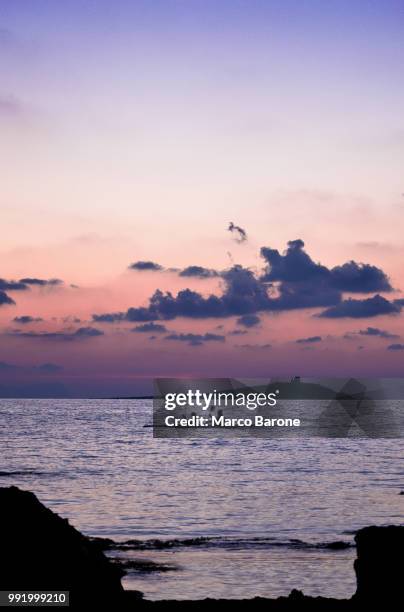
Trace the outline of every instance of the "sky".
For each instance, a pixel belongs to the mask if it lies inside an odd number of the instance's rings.
[[[403,217],[404,91],[404,6],[402,1],[232,0],[96,1],[0,0],[0,215],[2,227],[0,285],[0,396],[80,396],[103,397],[149,393],[153,377],[290,376],[401,376],[404,353]]]

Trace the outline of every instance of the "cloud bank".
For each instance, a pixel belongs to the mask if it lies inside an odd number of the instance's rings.
[[[291,310],[313,308],[326,308],[318,316],[325,318],[365,318],[401,312],[402,300],[389,301],[378,293],[370,298],[343,299],[343,293],[358,293],[389,292],[393,290],[387,275],[378,266],[352,261],[330,268],[316,262],[304,251],[304,242],[298,239],[289,242],[283,255],[278,250],[267,247],[261,248],[261,255],[265,262],[264,272],[258,275],[249,269],[237,264],[219,274],[224,284],[222,295],[211,294],[207,296],[187,288],[174,295],[157,289],[151,297],[147,306],[131,307],[125,312],[102,313],[93,315],[93,320],[99,322],[114,322],[118,321],[147,322],[173,319],[180,317],[196,319],[255,316],[262,312],[279,312]],[[206,269],[198,266],[188,266],[188,275],[204,277]],[[152,262],[136,262],[142,264],[141,269],[162,269]]]

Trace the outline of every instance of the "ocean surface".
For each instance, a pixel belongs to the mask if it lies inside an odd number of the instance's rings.
[[[152,402],[146,400],[0,400],[0,486],[16,485],[35,492],[39,499],[88,535],[112,539],[115,543],[107,551],[108,556],[125,561],[128,572],[123,581],[127,588],[140,589],[149,599],[180,598],[277,596],[288,594],[292,588],[302,589],[307,595],[322,595],[342,598],[351,596],[355,589],[353,532],[364,525],[403,524],[404,496],[399,494],[404,488],[404,439],[329,439],[313,438],[291,439],[250,438],[202,439],[152,439]]]

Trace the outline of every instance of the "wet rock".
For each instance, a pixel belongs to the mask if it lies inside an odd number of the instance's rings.
[[[373,604],[377,603],[385,605],[389,603],[402,601],[404,593],[403,578],[404,534],[404,526],[372,527],[362,528],[355,536],[357,548],[357,558],[354,563],[357,580],[357,589],[354,599]]]

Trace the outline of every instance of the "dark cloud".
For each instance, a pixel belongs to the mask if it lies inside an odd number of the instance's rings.
[[[152,321],[159,318],[158,316],[154,316],[154,309],[149,307],[130,307],[126,313],[117,313],[118,316],[122,315],[124,320],[132,322],[145,322]],[[113,312],[108,315],[109,319],[111,317],[116,316]],[[117,320],[122,320],[121,318]],[[157,293],[156,291],[154,295]]]
[[[339,303],[342,299],[341,292],[331,287],[322,279],[311,279],[306,281],[290,282],[280,282],[277,288],[278,294],[277,299],[272,300],[271,309],[275,311],[279,311],[296,309],[324,307],[331,306]]]
[[[185,268],[179,272],[179,276],[184,277],[196,277],[202,279],[210,278],[219,276],[219,274],[216,270],[210,269],[195,265],[192,265]]]
[[[148,322],[159,320],[170,320],[177,317],[200,318],[219,318],[235,316],[255,315],[260,312],[278,312],[295,309],[312,308],[328,308],[320,316],[334,318],[341,316],[373,316],[400,311],[402,304],[390,302],[378,295],[366,300],[342,300],[343,291],[369,292],[375,290],[391,290],[390,283],[382,270],[373,266],[352,262],[330,269],[313,261],[303,249],[304,245],[303,240],[295,240],[288,243],[288,248],[283,256],[276,249],[262,248],[261,253],[267,263],[264,274],[258,278],[250,269],[235,265],[219,274],[223,281],[223,293],[219,296],[212,294],[206,297],[200,293],[187,288],[181,291],[175,296],[170,292],[155,291],[147,306],[130,308],[125,312],[94,314],[92,319],[97,322],[115,322],[119,321]]]
[[[339,266],[329,269],[325,266],[315,262],[311,258],[304,250],[304,242],[300,239],[289,241],[285,254],[281,255],[278,250],[265,247],[261,248],[261,255],[266,261],[268,265],[262,278],[264,282],[279,281],[290,283],[319,283],[331,290],[343,292],[368,293],[375,291],[391,291],[392,289],[388,278],[382,270],[374,266],[351,261]]]
[[[401,307],[378,294],[373,297],[361,300],[362,299],[354,299],[350,298],[322,312],[317,316],[324,318],[341,318],[345,317],[356,318],[366,318],[381,315],[396,314],[400,312]]]
[[[13,321],[19,324],[28,324],[37,322],[41,322],[44,320],[40,317],[34,317],[27,315],[22,315],[24,316],[20,316],[14,317]]]
[[[2,278],[0,278],[0,290],[5,291],[22,291],[27,290],[30,288],[28,286],[21,281],[8,281]]]
[[[167,329],[164,325],[155,323],[156,322],[149,322],[151,323],[146,323],[135,327],[131,330],[132,332],[143,333],[166,333]]]
[[[85,327],[81,327],[76,330],[73,335],[80,338],[93,337],[104,335],[104,332],[96,328],[95,328],[89,326]]]
[[[236,348],[253,350],[257,350],[268,349],[272,348],[272,345],[268,343],[264,343],[266,344],[247,344],[235,345]]]
[[[186,333],[174,333],[165,337],[165,340],[185,342],[191,346],[200,346],[207,342],[224,342],[226,336],[209,333],[202,334]]]
[[[280,281],[293,282],[308,281],[314,279],[325,278],[329,275],[329,270],[325,266],[315,263],[304,250],[304,242],[300,239],[289,241],[285,254],[281,255],[278,250],[266,247],[262,247],[260,252],[268,266],[261,280],[268,281]]]
[[[64,331],[58,332],[36,332],[32,331],[28,332],[22,332],[17,330],[8,334],[17,337],[62,341],[72,341],[95,337],[104,335],[104,332],[93,327],[82,327],[73,332]]]
[[[228,227],[228,231],[232,233],[235,237],[236,242],[241,243],[247,240],[247,234],[245,230],[239,226],[236,225],[232,222],[230,222]]]
[[[46,279],[30,278],[26,277],[28,278],[23,278],[17,281],[12,280],[10,281],[0,278],[0,290],[5,291],[25,291],[30,289],[30,286],[51,287],[62,285],[63,281],[59,279]]]
[[[140,271],[158,271],[163,269],[162,266],[154,262],[150,261],[138,261],[129,265],[129,269]]]
[[[358,331],[359,335],[366,336],[374,336],[383,338],[388,339],[399,338],[399,335],[395,334],[393,334],[385,330],[382,330],[378,328],[371,327],[367,327],[366,329]]]
[[[394,344],[392,344],[387,347],[387,350],[394,351],[404,351],[404,344],[396,343]]]
[[[63,284],[63,280],[55,278],[49,279],[43,279],[27,277],[28,278],[22,278],[19,282],[25,285],[28,285],[44,287],[48,286],[49,287],[59,286]]]
[[[337,266],[331,269],[332,284],[336,288],[346,292],[355,293],[370,293],[376,291],[388,292],[393,291],[387,276],[381,269],[371,265],[351,261],[339,266]]]
[[[227,334],[230,336],[234,336],[245,335],[249,332],[246,330],[244,330],[236,329],[231,331]]]
[[[115,313],[106,313],[98,315],[99,314],[93,314],[92,317],[93,321],[98,322],[104,322],[111,323],[125,320],[127,315],[127,313],[122,312],[119,312]]]
[[[320,283],[282,283],[277,289],[277,293],[273,298],[267,286],[254,276],[253,272],[241,266],[237,265],[221,274],[225,285],[224,293],[220,296],[212,295],[204,297],[198,292],[187,289],[182,290],[174,297],[171,292],[164,293],[158,289],[152,296],[147,307],[130,307],[126,313],[121,312],[92,315],[95,322],[113,322],[125,320],[135,322],[144,322],[156,320],[169,320],[177,317],[200,318],[216,318],[254,314],[261,311],[279,311],[302,308],[323,307],[334,305],[340,301],[341,297],[340,292],[325,287]]]
[[[312,336],[310,337],[297,339],[295,342],[299,344],[310,344],[317,343],[322,341],[322,337],[320,336]]]
[[[14,300],[7,295],[4,291],[0,290],[0,306],[3,305],[13,305],[15,304]]]
[[[237,324],[248,328],[254,327],[260,323],[260,317],[254,314],[247,314],[242,316],[237,319]]]

